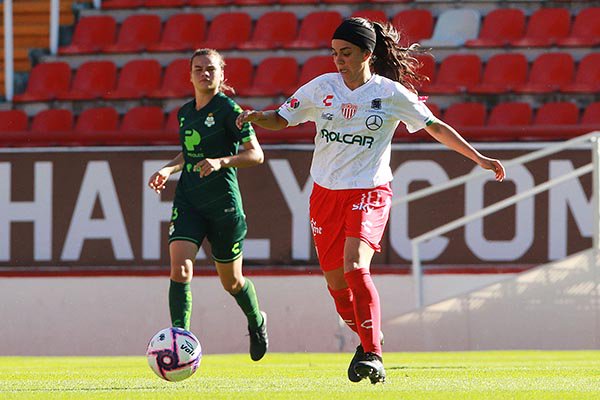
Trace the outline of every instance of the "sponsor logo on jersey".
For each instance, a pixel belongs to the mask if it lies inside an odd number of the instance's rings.
[[[324,112],[321,114],[321,118],[327,120],[331,121],[333,119],[333,115],[332,113],[328,113]]]
[[[194,129],[190,129],[192,130],[185,130],[184,135],[185,135],[184,144],[185,147],[188,152],[194,151],[196,145],[200,144],[201,140],[201,136],[200,136],[199,132]]]
[[[322,234],[322,227],[317,226],[317,222],[313,219],[311,217],[310,223],[313,236],[315,236],[321,234]]]
[[[208,128],[213,127],[211,126],[215,125],[215,120],[213,114],[214,113],[209,113],[204,123]]]
[[[289,98],[288,98],[284,105],[284,106],[287,110],[291,112],[298,108],[300,106],[300,102],[297,98],[291,97]]]
[[[179,126],[179,127],[183,127],[183,124],[185,120],[185,117],[180,117]]]
[[[376,110],[380,110],[381,108],[381,98],[376,98],[371,101],[371,109]]]
[[[342,114],[344,118],[350,120],[355,114],[358,108],[358,106],[354,104],[348,103],[343,103],[341,106]]]
[[[371,115],[366,119],[365,124],[366,126],[370,131],[374,131],[380,129],[383,124],[383,118],[378,115]]]
[[[332,95],[328,95],[323,99],[322,103],[323,101],[324,106],[328,107],[332,105],[332,101],[331,100],[335,97]]]
[[[370,149],[375,139],[372,136],[356,134],[343,134],[338,132],[330,131],[326,129],[321,129],[321,138],[326,139],[327,143],[331,142],[335,142],[347,144],[357,144],[361,146],[366,146]]]

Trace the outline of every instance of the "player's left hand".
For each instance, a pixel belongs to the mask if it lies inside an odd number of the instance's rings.
[[[495,173],[495,177],[496,181],[502,182],[506,176],[505,168],[499,160],[486,157],[482,156],[478,161],[478,163],[482,168],[493,171]]]
[[[193,170],[196,172],[199,172],[200,177],[204,177],[209,175],[214,172],[221,170],[221,163],[220,159],[211,159],[207,158],[207,159],[202,160],[195,165]]]

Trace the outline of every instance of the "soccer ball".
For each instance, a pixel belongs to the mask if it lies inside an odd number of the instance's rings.
[[[148,344],[146,355],[150,367],[156,375],[165,380],[175,382],[183,380],[193,375],[200,363],[202,355],[201,346],[197,338],[192,333],[181,328],[174,327],[164,329],[155,334]]]

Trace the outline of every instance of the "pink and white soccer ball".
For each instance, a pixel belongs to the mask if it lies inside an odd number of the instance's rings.
[[[197,369],[200,363],[202,355],[201,345],[197,338],[190,332],[181,328],[173,327],[164,329],[155,334],[149,343],[146,354],[149,365],[156,375],[165,380],[175,382],[183,380],[191,376]]]

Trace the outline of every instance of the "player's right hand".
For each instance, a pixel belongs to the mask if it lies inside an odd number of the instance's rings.
[[[241,130],[243,124],[248,122],[252,122],[258,119],[258,117],[262,116],[262,112],[253,110],[244,110],[236,119],[236,124],[237,128]]]
[[[148,184],[148,186],[158,194],[160,194],[163,189],[165,188],[167,180],[168,180],[169,176],[160,171],[156,171],[150,178]]]

